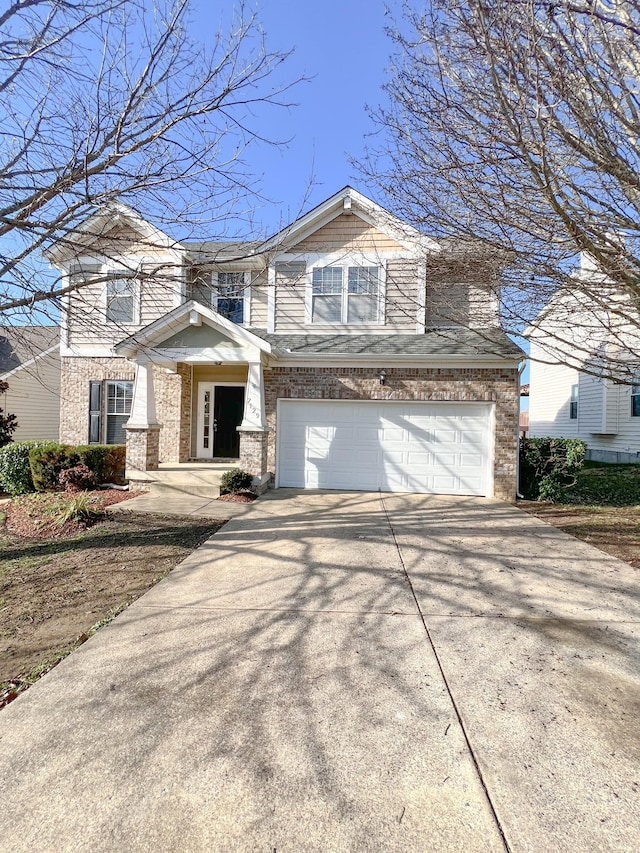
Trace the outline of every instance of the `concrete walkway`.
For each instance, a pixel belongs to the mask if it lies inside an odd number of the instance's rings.
[[[266,851],[354,851],[637,851],[640,834],[639,783],[640,734],[638,652],[639,597],[635,570],[505,504],[481,499],[346,493],[304,493],[282,490],[266,495],[222,529],[169,576],[0,714],[0,831],[5,851]]]

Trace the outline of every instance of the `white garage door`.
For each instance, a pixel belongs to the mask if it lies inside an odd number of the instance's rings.
[[[491,462],[491,404],[461,403],[362,402],[340,401],[280,400],[278,416],[278,485],[287,487],[448,494],[487,495],[492,493]]]

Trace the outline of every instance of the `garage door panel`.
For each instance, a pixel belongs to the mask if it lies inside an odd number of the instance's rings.
[[[490,405],[483,404],[387,402],[383,403],[287,400],[280,403],[278,426],[278,481],[281,486],[316,488],[397,491],[451,494],[488,494],[490,490]]]

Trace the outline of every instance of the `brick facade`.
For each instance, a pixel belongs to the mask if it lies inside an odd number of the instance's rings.
[[[281,398],[353,400],[428,401],[489,401],[495,403],[494,488],[496,497],[511,500],[515,497],[518,417],[518,371],[514,368],[462,368],[458,369],[386,368],[385,386],[379,384],[379,370],[371,368],[274,367],[265,371],[265,398],[268,433],[241,432],[241,465],[257,477],[276,470],[275,448],[277,400]],[[71,443],[86,443],[88,436],[88,408],[89,380],[134,380],[135,366],[121,358],[64,358],[62,372],[61,440]],[[185,462],[190,456],[191,405],[191,368],[181,363],[174,375],[161,368],[154,368],[157,417],[160,425],[158,454],[161,462]]]
[[[364,368],[275,367],[265,372],[265,400],[267,420],[270,429],[267,464],[269,471],[276,471],[275,442],[278,399],[390,400],[395,401],[495,402],[494,481],[494,495],[510,501],[515,498],[519,396],[519,381],[517,368],[462,368],[458,369],[386,368],[385,386],[380,385],[378,369]]]
[[[135,365],[123,358],[100,357],[96,358],[64,357],[62,361],[61,390],[61,416],[60,435],[61,441],[73,444],[86,444],[88,440],[89,381],[133,381],[135,377]],[[157,418],[161,427],[159,435],[159,459],[163,462],[184,462],[190,457],[191,399],[191,367],[179,363],[177,373],[169,373],[165,368],[154,366],[153,371]],[[105,413],[105,394],[103,394],[103,425]]]

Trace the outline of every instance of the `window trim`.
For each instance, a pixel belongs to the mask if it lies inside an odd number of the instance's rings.
[[[119,328],[124,327],[137,326],[141,325],[141,291],[140,268],[139,264],[128,266],[121,263],[112,262],[110,263],[102,263],[99,277],[104,279],[102,291],[102,302],[104,321],[106,325]],[[132,321],[120,322],[108,318],[109,297],[108,292],[109,276],[117,277],[119,273],[132,283],[132,290],[133,304]]]
[[[638,380],[637,382],[632,382],[630,389],[630,417],[640,417],[640,402],[638,404],[638,413],[634,411],[636,398],[640,401],[640,371],[634,375],[633,379]]]
[[[219,298],[218,291],[219,286],[218,281],[219,274],[238,274],[243,276],[242,290],[243,308],[243,318],[242,323],[234,323],[241,327],[246,327],[250,325],[251,287],[251,271],[244,269],[242,270],[220,270],[212,271],[210,284],[211,290],[211,307],[217,311],[217,303]]]
[[[579,404],[579,383],[575,383],[571,385],[570,391],[569,412],[569,420],[578,420]]]
[[[369,256],[362,254],[342,254],[333,254],[309,256],[307,262],[305,294],[305,325],[316,327],[333,328],[338,327],[363,328],[384,326],[386,322],[386,283],[387,261],[377,256]],[[376,267],[378,275],[377,319],[366,322],[348,322],[349,282],[349,268],[361,268],[363,267]],[[322,321],[313,319],[313,277],[314,269],[325,268],[330,267],[342,268],[341,317],[340,321]]]
[[[108,444],[108,420],[110,416],[126,415],[130,418],[133,405],[134,380],[130,379],[111,379],[103,381],[103,405],[104,421],[102,431],[102,443],[106,445]],[[108,411],[109,407],[109,385],[127,384],[131,386],[131,408],[129,412],[120,413]],[[115,446],[117,445],[108,445]]]

